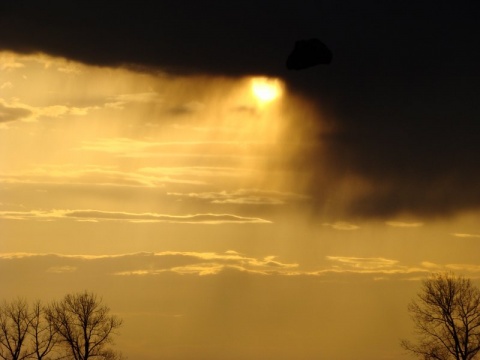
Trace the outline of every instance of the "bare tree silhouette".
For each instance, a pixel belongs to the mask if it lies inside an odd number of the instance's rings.
[[[39,360],[44,360],[54,349],[58,341],[58,336],[53,325],[46,317],[46,313],[45,308],[40,301],[36,301],[33,306],[30,317],[30,322],[29,333],[31,337],[32,358]]]
[[[121,319],[109,314],[110,310],[107,306],[103,305],[101,301],[94,293],[84,292],[83,293],[71,294],[66,295],[62,301],[54,302],[46,309],[47,318],[58,335],[61,343],[65,344],[71,356],[76,360],[87,360],[91,358],[108,359],[113,359],[119,357],[111,350],[105,346],[112,342],[112,336],[122,323]]]
[[[471,280],[463,277],[458,277],[451,273],[438,273],[432,275],[423,282],[422,289],[415,300],[410,303],[408,309],[415,326],[418,339],[416,343],[404,340],[402,342],[402,347],[423,359],[449,360],[447,359],[464,360],[474,359],[480,350],[480,290],[472,284]]]
[[[9,303],[4,300],[0,306],[0,358],[6,360],[21,360],[26,359],[33,354],[27,348],[26,340],[30,324],[30,316],[27,301],[19,298]]]

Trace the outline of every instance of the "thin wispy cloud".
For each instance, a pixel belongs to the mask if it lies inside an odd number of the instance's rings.
[[[240,189],[235,191],[206,192],[198,193],[193,192],[187,193],[176,193],[170,192],[166,194],[174,197],[196,199],[202,200],[214,204],[230,204],[253,205],[282,205],[288,202],[302,200],[307,197],[298,194],[281,192],[256,189]]]
[[[194,140],[172,141],[152,141],[128,138],[100,138],[96,139],[83,141],[76,150],[81,151],[86,151],[103,152],[122,157],[159,156],[164,155],[167,153],[171,156],[194,154],[199,152],[204,156],[218,157],[227,156],[239,156],[245,153],[245,149],[249,149],[263,146],[262,143],[239,141],[235,140],[224,140],[214,141],[206,139],[204,141]]]
[[[463,238],[480,238],[480,234],[461,233],[454,233],[452,234],[454,237]]]
[[[248,168],[242,168],[218,166],[219,167],[209,166],[178,166],[174,167],[143,167],[137,170],[141,173],[149,174],[153,175],[176,176],[205,177],[227,177],[227,178],[253,175],[257,173],[258,169]]]
[[[480,264],[464,263],[452,263],[442,264],[425,261],[420,264],[427,269],[432,272],[439,272],[446,271],[453,272],[464,275],[470,278],[474,278],[476,279],[480,278]]]
[[[16,99],[8,102],[5,100],[0,98],[0,122],[21,121],[31,122],[36,121],[41,118],[60,118],[71,115],[72,116],[84,116],[95,110],[97,110],[101,107],[95,106],[91,106],[79,107],[60,104],[44,106],[35,106],[24,103]]]
[[[394,268],[398,266],[399,261],[391,259],[383,258],[368,258],[356,257],[334,256],[327,256],[327,259],[335,264],[335,266],[340,266],[346,268],[353,269],[366,270],[383,269],[387,269]]]
[[[477,274],[480,273],[480,264],[448,264],[444,267],[449,270],[456,272],[463,272],[472,273],[472,275],[471,275],[473,278],[473,274]],[[477,275],[474,277],[478,277],[478,275]]]
[[[129,104],[133,104],[137,103],[144,104],[159,104],[163,103],[163,99],[159,93],[151,91],[153,92],[148,92],[132,93],[116,95],[109,97],[105,103],[105,107],[117,109],[121,110],[125,108]]]
[[[386,225],[393,227],[408,228],[414,228],[421,227],[425,224],[421,222],[411,222],[393,221],[388,221],[387,220]]]
[[[110,186],[118,186],[147,187],[151,188],[162,187],[166,184],[175,184],[204,185],[205,181],[199,179],[175,178],[168,174],[160,174],[146,173],[139,170],[122,171],[113,166],[86,165],[82,166],[66,165],[43,165],[16,173],[8,173],[0,174],[0,178],[3,182],[12,183],[64,184],[76,184]]]
[[[96,222],[107,221],[119,221],[135,223],[173,223],[196,224],[206,224],[215,225],[232,223],[243,224],[268,224],[272,221],[260,218],[239,216],[234,214],[213,214],[209,213],[205,214],[175,215],[152,213],[113,212],[94,210],[60,210],[56,209],[47,211],[40,210],[24,211],[0,211],[0,219],[15,220],[38,220],[49,221],[70,219],[72,220],[83,221],[87,220]]]
[[[205,104],[202,103],[197,101],[192,101],[187,103],[186,103],[169,109],[169,113],[173,115],[184,115],[193,114],[205,108]]]
[[[421,264],[422,266],[433,271],[437,271],[441,269],[441,265],[432,262],[426,261],[421,262]]]
[[[68,266],[55,266],[49,267],[46,271],[46,272],[51,273],[60,274],[67,273],[71,273],[76,271],[77,269],[77,267],[66,265]]]
[[[8,82],[5,82],[0,85],[0,89],[8,89],[13,87],[13,85],[10,81],[6,81]]]
[[[336,230],[347,231],[351,231],[360,229],[360,227],[354,224],[348,222],[340,221],[339,222],[329,223],[323,223],[322,225],[326,227],[329,227]]]

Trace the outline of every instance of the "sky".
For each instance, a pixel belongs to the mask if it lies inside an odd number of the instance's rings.
[[[0,2],[0,297],[10,299],[18,296],[46,301],[86,289],[96,292],[124,322],[115,346],[132,360],[296,359],[371,360],[411,359],[399,346],[402,338],[414,338],[407,307],[430,271],[450,271],[470,277],[479,285],[480,200],[479,173],[480,135],[478,18],[480,6],[476,1],[283,1],[151,1],[42,2],[17,0]],[[286,69],[286,60],[297,40],[319,38],[333,53],[333,62],[298,71]]]

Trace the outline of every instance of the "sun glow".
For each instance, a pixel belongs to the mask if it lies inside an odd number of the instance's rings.
[[[274,100],[280,96],[282,92],[282,87],[280,81],[277,79],[262,77],[260,78],[256,78],[252,79],[252,92],[259,101],[264,102],[269,102]]]

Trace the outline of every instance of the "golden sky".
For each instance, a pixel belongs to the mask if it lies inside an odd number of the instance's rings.
[[[0,52],[0,276],[2,297],[23,296],[48,300],[71,291],[92,290],[100,294],[111,309],[126,321],[116,344],[131,360],[192,359],[406,359],[399,345],[399,339],[412,335],[406,306],[419,287],[419,280],[431,271],[450,270],[478,279],[479,211],[463,211],[442,218],[399,212],[390,218],[360,217],[345,210],[352,200],[372,191],[372,185],[354,173],[332,174],[328,156],[323,157],[317,136],[327,136],[332,129],[327,113],[291,90],[281,79],[259,77],[176,76],[172,74],[136,72],[122,68],[95,67],[41,54],[25,55]],[[317,154],[315,170],[302,160],[313,153]]]

